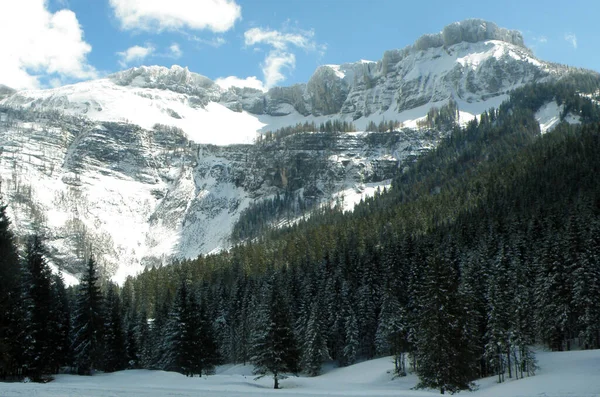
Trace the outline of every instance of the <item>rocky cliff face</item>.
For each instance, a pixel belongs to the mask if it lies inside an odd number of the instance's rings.
[[[535,58],[530,50],[525,47],[521,33],[501,28],[493,23],[474,19],[447,25],[441,33],[424,35],[404,49],[387,51],[379,62],[361,62],[319,67],[306,85],[275,89],[265,95],[265,101],[272,105],[262,111],[268,113],[270,109],[280,109],[290,105],[301,114],[324,115],[338,114],[355,120],[385,113],[389,117],[417,107],[450,99],[465,103],[484,102],[491,98],[500,96],[517,87],[530,82],[553,78],[559,78],[567,72],[568,68],[546,63]],[[294,95],[286,95],[288,91],[294,91]]]
[[[108,274],[121,282],[127,275],[137,273],[146,266],[165,264],[176,258],[191,258],[228,247],[233,226],[243,211],[254,203],[290,191],[308,198],[318,205],[325,205],[343,191],[361,193],[364,186],[385,186],[404,161],[435,145],[440,136],[436,133],[408,131],[380,134],[304,134],[258,145],[239,145],[221,146],[194,144],[177,128],[162,126],[149,130],[131,124],[93,121],[86,118],[66,116],[56,112],[43,112],[0,107],[0,176],[2,197],[10,203],[9,213],[18,236],[22,238],[33,232],[43,235],[47,243],[51,260],[70,274],[77,274],[86,255],[93,252]]]

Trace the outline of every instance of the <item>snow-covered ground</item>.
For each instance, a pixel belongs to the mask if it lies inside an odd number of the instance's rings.
[[[85,377],[69,375],[58,375],[56,380],[48,384],[18,383],[0,383],[0,397],[28,396],[45,397],[153,397],[176,396],[180,397],[195,396],[209,397],[258,396],[366,396],[370,397],[385,396],[407,397],[440,395],[438,390],[412,390],[418,381],[415,375],[394,379],[390,373],[393,365],[389,357],[364,362],[345,368],[327,369],[323,375],[314,378],[300,377],[291,377],[282,381],[280,390],[272,390],[272,378],[266,377],[256,381],[248,366],[223,366],[218,368],[216,376],[188,378],[180,374],[158,371],[136,370]],[[554,353],[538,352],[538,360],[541,368],[535,376],[516,381],[511,379],[499,385],[494,377],[480,380],[478,390],[471,393],[463,391],[462,395],[477,397],[595,397],[600,396],[600,350]]]
[[[568,113],[563,120],[561,120],[561,114],[563,111],[564,106],[558,105],[555,100],[544,105],[536,112],[535,117],[540,125],[540,130],[542,134],[552,131],[562,121],[572,124],[580,124],[581,122],[580,117],[572,114],[573,113]]]

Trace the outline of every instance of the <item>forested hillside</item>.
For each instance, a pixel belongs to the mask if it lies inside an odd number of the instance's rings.
[[[41,375],[54,365],[74,364],[83,372],[98,369],[151,368],[173,370],[190,375],[208,373],[216,363],[253,363],[258,374],[273,374],[276,385],[281,374],[301,372],[317,376],[323,363],[332,359],[342,366],[377,356],[395,355],[398,376],[416,370],[422,386],[450,393],[470,388],[476,378],[496,374],[499,381],[535,375],[536,361],[531,346],[539,342],[554,350],[600,348],[600,133],[600,109],[595,97],[600,84],[597,78],[575,76],[560,83],[527,86],[512,93],[508,101],[448,135],[437,148],[400,170],[391,188],[360,204],[351,214],[338,208],[318,207],[310,217],[284,229],[272,229],[225,252],[146,271],[118,287],[96,282],[93,259],[83,284],[71,291],[71,340],[80,340],[82,330],[98,321],[98,331],[84,340],[94,341],[93,349],[76,342],[61,359],[33,365],[29,357],[15,355],[28,341],[10,337],[21,320],[37,313],[35,303],[14,310],[14,317],[2,318],[2,369],[35,368]],[[535,114],[541,106],[553,100],[563,108],[562,119],[569,113],[578,115],[581,125],[562,124],[542,136]],[[17,276],[2,279],[2,310],[15,307],[15,296],[37,299],[33,288],[22,288]],[[20,269],[14,255],[1,264],[3,273],[35,277],[38,268],[31,264]],[[65,293],[59,280],[46,278],[56,300]],[[10,233],[3,233],[3,251],[11,252]],[[95,316],[82,318],[83,307]]]

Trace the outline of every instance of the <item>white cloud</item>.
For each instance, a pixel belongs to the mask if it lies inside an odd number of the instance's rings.
[[[283,73],[283,69],[293,70],[295,67],[296,59],[294,54],[276,50],[270,52],[266,58],[262,66],[265,82],[265,86],[269,88],[276,86],[280,82],[285,80],[285,76]]]
[[[225,32],[232,28],[237,20],[241,18],[241,7],[233,0],[110,0],[110,4],[123,29],[130,30],[138,29],[148,31],[175,30],[185,28],[196,30],[209,30],[215,32]]]
[[[211,39],[206,39],[195,37],[192,39],[195,41],[202,44],[210,46],[215,48],[219,48],[220,47],[227,42],[223,37],[218,36]]]
[[[545,36],[541,36],[537,38],[537,41],[540,43],[547,43],[548,41],[547,37]]]
[[[264,30],[260,28],[252,28],[244,33],[245,43],[247,45],[254,45],[262,43],[267,44],[278,50],[284,51],[291,45],[308,50],[312,50],[316,49],[316,45],[313,39],[314,35],[314,31],[307,31],[295,34],[293,33],[284,33],[274,30]]]
[[[119,61],[119,65],[122,67],[126,67],[132,63],[140,63],[149,56],[153,54],[155,50],[152,45],[149,44],[144,47],[137,45],[133,46],[122,52],[117,52],[117,55],[121,58]]]
[[[271,47],[262,65],[262,70],[264,77],[264,86],[268,89],[285,80],[284,70],[294,70],[296,63],[296,56],[290,51],[293,46],[308,51],[323,51],[325,47],[317,45],[314,40],[314,31],[300,31],[296,33],[283,33],[279,31],[259,28],[253,28],[248,30],[244,34],[245,44],[248,46],[255,46],[261,44],[266,45]]]
[[[46,1],[40,0],[0,1],[0,47],[2,54],[2,58],[0,62],[0,83],[18,89],[36,88],[41,85],[40,78],[48,77],[52,79],[53,83],[67,79],[86,79],[96,77],[98,72],[88,63],[86,58],[92,47],[84,41],[83,32],[75,14],[71,11],[65,9],[52,13],[48,11]]]
[[[257,89],[262,91],[266,91],[266,90],[262,82],[255,76],[251,76],[244,79],[234,76],[230,76],[223,78],[218,78],[214,82],[224,89],[228,89],[231,87],[239,87],[243,88],[245,87]]]
[[[170,55],[170,57],[177,59],[181,57],[183,54],[183,53],[179,45],[180,44],[174,43],[169,47]]]
[[[573,46],[574,49],[577,49],[578,46],[577,39],[576,35],[573,33],[567,33],[564,35],[564,39]]]

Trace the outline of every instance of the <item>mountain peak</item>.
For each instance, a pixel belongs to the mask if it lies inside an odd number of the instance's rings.
[[[492,22],[481,19],[466,19],[466,20],[455,22],[444,27],[441,32],[434,34],[426,34],[417,39],[412,47],[418,50],[426,50],[430,48],[442,47],[446,47],[463,42],[473,43],[490,40],[497,40],[506,42],[521,47],[525,48],[523,37],[519,31],[502,28]]]
[[[213,90],[218,91],[218,87],[213,81],[206,77],[196,73],[190,72],[188,68],[174,65],[170,68],[154,65],[136,67],[115,73],[107,77],[117,84],[123,86],[132,86],[144,88],[155,88],[168,89],[178,92],[187,92],[200,89],[205,90]]]

